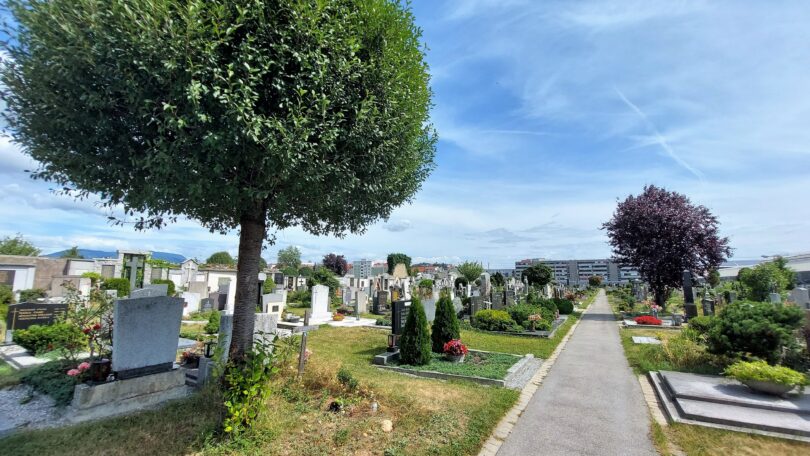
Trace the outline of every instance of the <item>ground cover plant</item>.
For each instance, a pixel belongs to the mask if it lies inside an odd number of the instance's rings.
[[[398,364],[395,366],[405,369],[423,371],[430,371],[458,375],[488,378],[489,379],[504,379],[509,368],[519,361],[520,357],[510,354],[478,352],[474,351],[468,353],[465,357],[464,361],[458,363],[447,361],[442,354],[433,353],[430,362],[425,365],[417,366],[406,364]]]
[[[750,362],[740,361],[726,368],[724,372],[727,376],[731,377],[743,383],[750,381],[769,382],[792,387],[799,387],[802,391],[808,383],[806,375],[789,368],[781,366],[772,366],[763,361],[754,361]]]
[[[710,354],[705,346],[692,339],[689,333],[681,333],[673,331],[663,331],[652,329],[620,329],[621,340],[626,356],[631,367],[638,375],[645,375],[649,372],[664,370],[696,373],[703,374],[720,374],[728,363],[726,358]],[[657,338],[662,341],[662,345],[648,344],[635,344],[632,339],[633,336],[644,336]]]
[[[638,316],[633,319],[637,324],[642,325],[655,325],[659,326],[662,325],[662,320],[652,316],[643,315],[645,316]]]

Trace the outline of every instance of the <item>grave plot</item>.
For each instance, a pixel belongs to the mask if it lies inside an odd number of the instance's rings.
[[[663,405],[664,412],[670,422],[682,423],[726,429],[810,442],[810,392],[795,392],[782,396],[773,396],[754,392],[736,380],[718,376],[663,371],[650,373],[649,377],[655,388],[656,394]]]
[[[568,317],[574,310],[574,302],[561,298],[546,299],[530,295],[522,303],[503,306],[500,309],[488,306],[487,302],[478,297],[473,297],[469,306],[470,322],[471,326],[477,330],[498,334],[531,337],[549,338],[554,336],[558,328],[564,324]]]

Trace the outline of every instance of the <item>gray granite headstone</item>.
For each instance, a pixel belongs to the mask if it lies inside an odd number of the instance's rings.
[[[769,302],[774,303],[776,304],[781,303],[781,295],[778,293],[769,293]]]
[[[197,293],[201,296],[208,296],[208,287],[206,282],[200,281],[193,281],[188,284],[188,291],[193,293]]]
[[[266,341],[271,341],[277,330],[277,315],[273,314],[257,313],[254,316],[254,341],[261,337],[263,332]],[[232,338],[233,324],[233,314],[227,314],[223,313],[220,317],[220,327],[217,345],[221,352],[222,361],[227,360],[228,354]]]
[[[516,292],[513,290],[507,290],[505,293],[505,304],[506,306],[510,306],[515,305],[516,301]]]
[[[209,312],[213,310],[214,310],[213,301],[209,298],[202,298],[200,302],[200,311],[203,312]]]
[[[171,370],[176,356],[184,300],[180,298],[158,296],[117,300],[114,305],[114,319],[112,368],[120,379],[128,378]]]
[[[504,307],[504,301],[505,299],[504,292],[500,291],[492,291],[491,296],[492,308],[496,310],[502,310]]]
[[[470,299],[470,315],[473,319],[477,312],[484,309],[484,301],[482,296],[472,296]]]
[[[789,299],[797,304],[800,308],[805,309],[810,309],[810,293],[807,288],[802,287],[798,287],[791,290]]]
[[[152,297],[167,296],[168,292],[168,284],[148,284],[143,287],[144,288],[132,290],[129,296],[131,298],[139,298]]]

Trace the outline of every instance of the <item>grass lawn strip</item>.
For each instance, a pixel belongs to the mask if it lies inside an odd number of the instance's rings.
[[[456,375],[478,377],[501,380],[505,378],[509,369],[522,358],[513,354],[479,352],[471,350],[466,356],[464,362],[460,363],[454,363],[446,360],[443,355],[434,352],[430,363],[424,366],[416,366],[401,364],[395,364],[395,366],[408,370],[421,371],[430,371]]]

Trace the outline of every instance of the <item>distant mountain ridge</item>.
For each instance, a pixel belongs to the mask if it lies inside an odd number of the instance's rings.
[[[78,251],[81,256],[86,259],[103,258],[117,258],[117,252],[113,251],[107,251],[79,248]],[[154,251],[156,252],[152,252],[151,258],[179,264],[187,259],[182,255],[174,253],[160,252]],[[59,258],[68,251],[68,249],[48,254],[43,256],[48,257]]]

